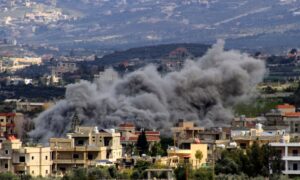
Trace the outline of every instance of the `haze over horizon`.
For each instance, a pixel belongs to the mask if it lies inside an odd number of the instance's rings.
[[[40,45],[50,45],[64,47],[112,48],[116,49],[168,43],[199,43],[212,44],[218,39],[225,39],[229,48],[260,49],[272,51],[284,48],[290,48],[299,46],[299,42],[295,41],[299,36],[300,25],[299,21],[300,9],[300,2],[295,0],[268,0],[264,1],[256,0],[174,0],[157,1],[149,0],[68,0],[61,1],[49,0],[31,0],[29,4],[22,5],[22,0],[17,0],[14,5],[8,4],[6,0],[1,0],[0,5],[1,11],[0,16],[3,21],[0,26],[0,37],[14,39],[21,43]],[[38,12],[48,12],[49,18],[31,19],[30,13]],[[20,20],[26,15],[25,21]]]

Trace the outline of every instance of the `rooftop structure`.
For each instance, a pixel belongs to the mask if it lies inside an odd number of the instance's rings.
[[[285,129],[273,129],[265,130],[262,128],[262,124],[257,124],[255,128],[247,129],[249,128],[235,128],[231,130],[231,137],[232,141],[236,142],[238,147],[245,149],[249,147],[255,142],[259,144],[259,145],[266,144],[273,142],[289,142],[290,138],[289,134],[288,133],[287,134]]]

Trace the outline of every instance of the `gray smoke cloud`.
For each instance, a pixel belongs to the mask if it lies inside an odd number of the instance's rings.
[[[256,84],[262,81],[265,71],[265,65],[263,61],[252,58],[246,54],[235,51],[224,51],[224,41],[218,41],[204,56],[195,61],[187,60],[182,70],[176,72],[172,72],[162,76],[157,72],[156,67],[151,65],[129,74],[110,83],[99,80],[92,83],[87,81],[83,81],[68,86],[66,90],[66,98],[60,101],[52,108],[42,113],[34,120],[36,129],[30,132],[30,136],[38,139],[42,142],[47,142],[50,137],[59,137],[64,135],[71,129],[71,121],[76,109],[82,125],[96,125],[102,128],[107,128],[114,127],[125,121],[130,121],[141,127],[162,130],[167,130],[162,132],[171,132],[168,128],[172,126],[180,119],[192,120],[201,126],[214,127],[228,125],[233,116],[231,109],[241,99],[249,97],[254,92]]]

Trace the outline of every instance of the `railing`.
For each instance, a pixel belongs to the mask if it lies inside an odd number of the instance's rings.
[[[87,162],[87,161],[81,159],[79,160],[71,159],[73,160],[67,159],[58,159],[56,160],[57,159],[53,160],[53,164],[83,164]]]
[[[286,170],[282,171],[283,173],[284,174],[288,174],[295,175],[300,174],[300,170]]]

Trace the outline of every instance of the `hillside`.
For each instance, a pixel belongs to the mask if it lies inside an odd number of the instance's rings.
[[[118,51],[111,54],[106,55],[101,58],[97,59],[94,63],[94,64],[98,64],[105,65],[117,63],[126,60],[137,58],[142,60],[157,59],[162,58],[168,56],[170,52],[178,48],[184,48],[193,56],[198,57],[203,55],[207,50],[210,46],[209,45],[197,44],[189,44],[186,43],[182,44],[171,44],[152,46],[133,48],[123,51]]]

